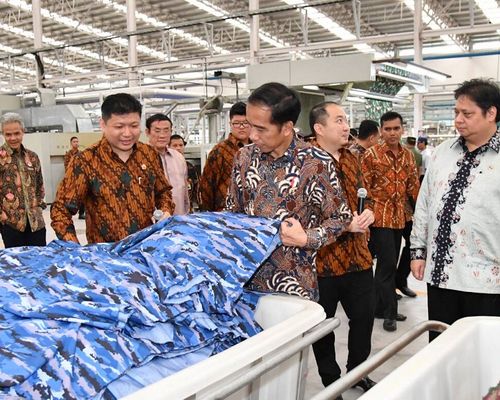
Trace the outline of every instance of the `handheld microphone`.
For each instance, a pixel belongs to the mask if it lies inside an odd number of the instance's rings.
[[[368,193],[366,189],[364,188],[359,188],[357,191],[358,204],[357,211],[358,215],[360,215],[363,211],[365,207],[365,200],[367,196]]]
[[[153,214],[153,218],[155,222],[158,222],[163,216],[163,211],[159,209],[156,209]]]

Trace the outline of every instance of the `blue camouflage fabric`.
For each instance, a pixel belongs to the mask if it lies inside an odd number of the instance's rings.
[[[120,397],[144,385],[227,348],[259,332],[260,328],[254,321],[253,314],[259,295],[242,290],[243,286],[279,243],[279,221],[228,213],[202,213],[169,218],[113,244],[97,244],[83,247],[70,242],[54,241],[45,248],[31,247],[6,249],[0,253],[0,398],[53,399],[80,399]]]

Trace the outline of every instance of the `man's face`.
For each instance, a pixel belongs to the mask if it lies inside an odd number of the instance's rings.
[[[24,130],[19,122],[15,122],[4,123],[2,128],[4,137],[6,142],[10,148],[14,150],[19,149],[22,144],[24,134]]]
[[[170,142],[169,147],[178,151],[182,154],[184,155],[184,152],[185,148],[184,143],[182,139],[171,139]]]
[[[403,129],[401,121],[399,118],[387,121],[384,121],[381,127],[381,134],[382,138],[386,144],[392,147],[397,146],[400,141],[401,137],[403,133]]]
[[[255,145],[264,153],[269,153],[276,158],[284,154],[290,143],[293,132],[293,123],[290,121],[285,123],[281,126],[271,123],[271,108],[260,104],[248,104],[246,117],[250,125],[250,138]]]
[[[75,138],[73,139],[72,139],[70,143],[72,148],[73,149],[77,150],[79,146],[79,139]]]
[[[423,142],[417,142],[417,148],[421,151],[425,150],[426,146],[427,145]]]
[[[170,122],[165,120],[161,120],[159,121],[154,121],[151,125],[149,130],[146,130],[146,134],[148,135],[149,139],[149,143],[158,150],[162,151],[166,149],[169,143],[172,132],[172,127]]]
[[[231,119],[230,123],[231,125],[231,132],[234,137],[238,140],[243,142],[247,142],[250,134],[250,128],[246,116],[242,115],[234,115]]]
[[[346,114],[342,108],[337,105],[331,104],[326,106],[326,109],[328,116],[324,123],[324,125],[319,122],[315,128],[322,137],[326,144],[338,149],[348,144],[350,130]]]
[[[491,107],[484,115],[481,108],[471,99],[467,96],[461,96],[456,100],[455,111],[455,126],[460,135],[466,140],[471,139],[477,136],[485,136],[490,134],[495,131],[496,125],[495,119],[497,111],[495,107]]]
[[[111,116],[106,122],[101,118],[100,126],[104,136],[107,140],[114,151],[125,152],[130,151],[138,140],[141,132],[140,125],[140,117],[139,113],[130,113],[122,115],[112,114]]]

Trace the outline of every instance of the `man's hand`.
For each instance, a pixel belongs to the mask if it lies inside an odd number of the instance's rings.
[[[299,221],[294,218],[286,218],[281,224],[280,235],[283,245],[288,246],[298,247],[302,247],[306,246],[307,242],[307,235],[305,231],[302,227]]]
[[[412,260],[410,264],[410,267],[413,275],[416,279],[421,281],[423,279],[425,268],[425,260]]]
[[[358,215],[357,212],[354,212],[352,221],[347,230],[352,233],[365,233],[368,231],[368,227],[374,222],[374,216],[372,210],[365,209],[361,215]]]

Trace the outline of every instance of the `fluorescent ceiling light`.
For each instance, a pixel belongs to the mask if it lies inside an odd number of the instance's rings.
[[[333,34],[343,40],[356,40],[357,38],[355,35],[340,25],[332,19],[314,7],[307,7],[307,17]],[[390,55],[379,52],[366,43],[354,44],[353,47],[364,53],[373,53],[378,56],[384,58]],[[308,3],[302,0],[281,0],[288,5],[303,5]],[[297,11],[301,13],[306,14],[304,10],[298,9]]]
[[[206,0],[184,0],[187,2],[208,13],[217,17],[226,17],[230,16],[230,13]],[[271,34],[260,29],[259,32],[259,36],[261,40],[275,47],[280,48],[291,47],[290,44],[283,41],[272,35]],[[240,18],[233,19],[227,19],[226,22],[241,30],[242,30],[248,33],[250,32],[250,27],[247,22]],[[301,52],[298,54],[303,58],[309,58],[305,53]]]
[[[433,30],[448,29],[448,25],[443,21],[431,7],[423,1],[423,8],[422,18],[423,22]],[[453,46],[457,46],[461,52],[465,50],[459,42],[450,35],[440,35],[441,39],[448,45]],[[404,4],[411,10],[415,13],[415,7],[414,0],[404,0]]]
[[[480,9],[481,9],[485,16],[489,19],[491,23],[496,24],[500,23],[500,8],[498,5],[496,0],[475,0],[475,2]]]
[[[304,85],[303,88],[307,90],[310,90],[319,91],[319,87],[316,85]]]
[[[230,54],[230,51],[216,45],[210,45],[207,41],[189,33],[181,29],[175,28],[171,28],[170,31],[175,35],[183,39],[202,47],[208,48],[208,49],[212,48],[216,52],[222,54]],[[169,28],[169,25],[158,20],[145,14],[136,11],[135,15],[136,19],[146,23],[151,26],[159,28]],[[126,5],[120,4],[112,0],[97,0],[105,5],[110,7],[119,12],[125,15],[127,14],[127,9]]]

